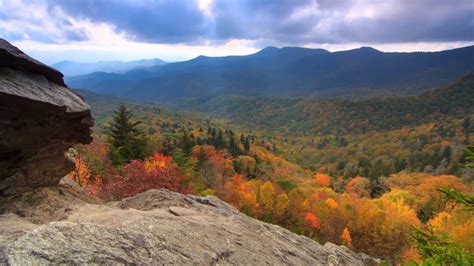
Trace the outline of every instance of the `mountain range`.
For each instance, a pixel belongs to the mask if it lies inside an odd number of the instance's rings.
[[[223,95],[248,96],[311,97],[321,98],[338,97],[353,98],[407,94],[418,92],[442,86],[457,78],[474,70],[474,46],[436,52],[392,53],[381,52],[368,46],[346,51],[332,52],[321,49],[312,49],[293,47],[278,48],[268,47],[254,54],[243,56],[212,57],[200,56],[191,60],[139,69],[123,73],[106,73],[100,72],[87,75],[66,78],[67,84],[73,88],[86,89],[101,93],[149,101],[171,101],[181,99]]]
[[[85,75],[96,72],[117,73],[124,73],[133,70],[152,67],[154,66],[166,64],[167,62],[157,58],[153,59],[145,59],[133,61],[103,61],[86,63],[71,61],[62,61],[52,65],[51,66],[62,72],[66,76],[70,76]]]

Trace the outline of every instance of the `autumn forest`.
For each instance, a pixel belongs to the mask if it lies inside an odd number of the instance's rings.
[[[150,189],[162,188],[183,193],[219,197],[246,214],[263,221],[276,224],[322,243],[329,241],[392,263],[435,263],[442,261],[473,263],[474,243],[473,189],[474,79],[472,74],[420,95],[352,100],[313,100],[293,98],[251,97],[221,97],[187,101],[178,101],[172,104],[153,104],[106,96],[83,90],[78,90],[91,106],[96,120],[93,144],[77,146],[76,170],[70,175],[90,193],[106,201],[122,199]]]
[[[0,265],[333,265],[474,266],[474,0],[348,0],[114,0],[0,0]]]

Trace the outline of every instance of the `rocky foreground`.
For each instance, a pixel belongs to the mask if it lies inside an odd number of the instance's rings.
[[[187,196],[165,190],[151,190],[120,201],[103,204],[90,204],[71,199],[73,188],[63,185],[58,189],[43,189],[42,193],[49,194],[37,197],[41,200],[70,198],[62,202],[54,202],[59,208],[46,217],[39,215],[43,220],[34,217],[21,217],[13,213],[0,215],[0,263],[17,265],[98,263],[99,264],[188,264],[211,265],[219,264],[270,265],[290,264],[295,265],[361,265],[369,262],[370,258],[362,254],[356,254],[344,247],[328,243],[323,246],[305,237],[294,234],[278,226],[261,222],[240,213],[234,208],[214,197]],[[34,214],[36,209],[48,211],[49,207],[38,204],[31,206],[22,205],[17,202],[16,206],[24,213]]]
[[[139,264],[144,265],[167,264],[231,264],[260,265],[264,264],[327,265],[360,265],[375,262],[364,254],[357,254],[344,247],[328,243],[323,246],[308,238],[294,234],[283,228],[258,221],[243,214],[215,197],[187,196],[165,190],[151,190],[121,201],[105,203],[87,194],[68,177],[61,178],[74,168],[74,157],[69,148],[77,143],[87,143],[91,141],[90,128],[93,124],[89,106],[64,84],[61,73],[29,57],[4,40],[0,39],[0,264],[16,265],[71,264]]]

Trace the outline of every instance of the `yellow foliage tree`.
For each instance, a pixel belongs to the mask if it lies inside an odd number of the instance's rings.
[[[288,201],[289,201],[288,197],[285,193],[281,193],[283,194],[278,195],[276,199],[274,212],[274,216],[276,220],[276,221],[283,222],[283,217],[286,210],[288,206]]]
[[[262,209],[266,212],[272,212],[273,210],[275,198],[275,191],[273,186],[271,182],[269,180],[259,187],[259,201],[262,207]]]
[[[360,199],[354,201],[356,212],[348,226],[350,230],[354,249],[380,257],[389,258],[394,262],[401,262],[403,254],[413,246],[411,235],[414,226],[419,226],[420,224],[415,212],[405,204],[401,202],[395,202],[385,199],[378,199],[374,200],[366,199]]]
[[[331,198],[327,198],[325,202],[330,208],[336,208],[338,207],[338,203],[333,199]]]

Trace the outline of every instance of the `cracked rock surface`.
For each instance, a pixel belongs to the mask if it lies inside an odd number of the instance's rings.
[[[165,264],[192,264],[205,265],[228,264],[251,265],[362,265],[370,261],[369,257],[363,254],[357,254],[344,247],[328,243],[323,246],[308,238],[294,234],[278,226],[261,222],[245,215],[215,197],[206,197],[188,196],[165,190],[150,190],[130,198],[105,204],[70,203],[70,207],[60,209],[63,215],[56,215],[57,219],[43,224],[36,224],[27,219],[11,213],[0,215],[0,254],[4,254],[2,263],[17,265],[98,263],[102,264],[140,264],[144,265]]]

